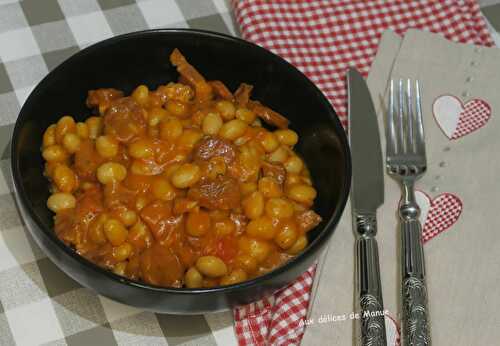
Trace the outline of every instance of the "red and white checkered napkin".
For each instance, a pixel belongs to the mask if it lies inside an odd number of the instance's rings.
[[[264,0],[241,0],[233,2],[236,19],[244,38],[269,49],[289,61],[305,74],[319,87],[332,103],[343,125],[347,126],[347,118],[345,72],[349,66],[354,66],[366,77],[376,52],[381,34],[389,28],[401,35],[409,28],[415,28],[443,34],[447,39],[457,42],[493,46],[494,44],[475,0],[367,0],[363,1],[341,0],[322,1],[318,0],[297,1],[293,0],[268,1]]]
[[[251,304],[234,309],[235,330],[239,345],[299,345],[303,335],[305,327],[303,322],[306,317],[314,275],[316,270],[316,265],[313,265],[297,279],[293,283],[278,291],[272,297],[266,298]]]
[[[475,0],[367,0],[363,1],[341,0],[322,1],[318,0],[299,1],[293,0],[268,1],[262,0],[233,0],[232,4],[243,38],[263,46],[289,61],[311,79],[323,92],[333,105],[344,127],[347,127],[347,115],[345,71],[353,65],[366,77],[376,53],[380,37],[389,28],[402,36],[410,27],[442,34],[451,41],[489,46],[494,44]],[[298,345],[303,335],[305,326],[298,322],[306,316],[315,269],[311,268],[289,286],[269,298],[234,310],[235,329],[240,345]]]

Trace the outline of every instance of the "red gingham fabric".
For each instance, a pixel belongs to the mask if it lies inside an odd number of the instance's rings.
[[[432,200],[430,206],[423,228],[422,238],[424,243],[431,239],[454,224],[459,217],[462,211],[462,202],[458,197],[450,193],[443,193]]]
[[[303,334],[305,326],[301,323],[306,317],[316,265],[313,265],[291,284],[275,293],[273,297],[264,299],[254,303],[234,309],[235,330],[236,336],[240,345],[299,345]]]
[[[294,282],[282,291],[276,296],[276,300],[272,310],[272,318],[270,324],[270,328],[268,340],[271,345],[299,345],[305,328],[303,321],[306,316],[310,297],[310,293],[316,268],[316,266],[312,266]]]
[[[347,125],[347,118],[345,73],[349,66],[354,66],[366,77],[376,52],[380,37],[385,30],[391,29],[400,35],[410,28],[415,28],[443,34],[448,39],[458,42],[489,46],[494,44],[475,0],[367,0],[363,1],[343,0],[332,0],[328,1],[314,0],[305,1],[289,0],[270,1],[262,0],[241,0],[233,2],[235,16],[243,37],[273,51],[293,64],[313,81],[323,92],[332,103],[344,127]]]
[[[490,117],[491,113],[491,109],[488,103],[483,100],[479,99],[474,99],[464,104],[464,108],[459,117],[459,121],[456,129],[451,139],[456,139],[468,134],[480,128],[487,123]]]
[[[265,345],[267,340],[269,325],[272,315],[271,310],[274,305],[274,296],[270,298],[265,298],[259,301],[234,309],[235,331],[239,345]]]
[[[475,0],[331,0],[327,1],[317,0],[232,0],[235,16],[243,38],[265,47],[292,63],[315,83],[332,103],[343,126],[347,128],[347,113],[345,72],[351,66],[355,67],[366,77],[376,52],[381,35],[385,30],[391,29],[402,36],[410,27],[441,34],[451,41],[489,46],[494,44]],[[298,321],[306,316],[315,267],[311,268],[285,289],[275,294],[271,299],[234,310],[236,336],[240,345],[299,345],[305,328]],[[439,229],[439,224],[447,222],[445,217],[436,214],[437,225],[429,224],[432,229]]]

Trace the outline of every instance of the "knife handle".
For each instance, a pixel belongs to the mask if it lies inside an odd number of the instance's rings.
[[[407,204],[403,202],[400,206],[399,213],[401,220],[401,244],[402,282],[401,286],[402,300],[402,346],[426,346],[431,345],[428,310],[427,293],[425,274],[425,268],[424,253],[422,239],[422,228],[418,219],[419,211],[418,204],[414,204],[407,200]]]
[[[377,240],[375,239],[376,227],[375,217],[373,215],[371,220],[357,220],[358,236],[356,240],[356,262],[357,296],[360,314],[358,321],[358,333],[357,344],[363,346],[386,346],[385,314],[383,306],[379,261]],[[361,226],[359,221],[362,221]]]

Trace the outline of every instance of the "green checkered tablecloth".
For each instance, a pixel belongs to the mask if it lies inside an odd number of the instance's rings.
[[[0,1],[0,150],[2,154],[0,170],[0,345],[121,345],[235,345],[236,341],[232,327],[232,316],[231,312],[198,316],[175,316],[150,313],[114,302],[82,287],[63,273],[48,259],[31,239],[15,207],[10,178],[10,135],[20,107],[36,84],[54,67],[79,50],[95,42],[117,35],[133,31],[162,27],[201,28],[235,35],[235,30],[228,3],[223,0],[46,0]]]
[[[65,59],[86,46],[112,36],[134,31],[162,27],[189,27],[210,30],[237,35],[227,0],[0,0],[0,253],[0,345],[103,345],[236,345],[231,312],[194,316],[175,316],[150,313],[114,302],[82,287],[59,270],[39,249],[26,230],[15,205],[10,177],[10,139],[13,126],[21,106],[35,85],[52,69]],[[490,5],[499,0],[482,0],[486,15],[500,22],[500,7]]]

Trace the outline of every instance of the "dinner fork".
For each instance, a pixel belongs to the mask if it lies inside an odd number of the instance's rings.
[[[419,81],[405,80],[399,79],[396,92],[396,82],[391,79],[390,86],[389,105],[387,114],[388,118],[386,124],[386,167],[389,175],[399,182],[402,188],[402,197],[399,204],[399,214],[401,230],[401,275],[402,311],[402,345],[407,346],[431,345],[427,298],[427,294],[423,245],[422,240],[422,227],[419,221],[420,209],[415,199],[414,184],[426,171],[427,167],[425,149],[424,131],[422,117],[421,94]]]

